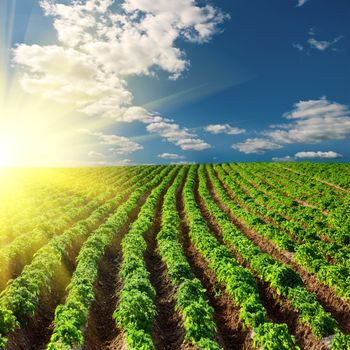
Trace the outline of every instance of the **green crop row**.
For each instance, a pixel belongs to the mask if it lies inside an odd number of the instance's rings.
[[[4,282],[6,282],[7,269],[11,261],[17,258],[29,256],[41,247],[45,245],[51,238],[65,231],[73,224],[77,221],[87,217],[94,210],[106,201],[114,196],[117,188],[130,178],[130,174],[127,170],[124,174],[119,174],[117,182],[113,188],[100,186],[97,177],[94,184],[86,184],[93,199],[86,203],[85,200],[78,196],[65,207],[62,215],[57,217],[52,221],[42,218],[35,229],[17,237],[11,244],[0,250],[0,258],[2,263],[0,269],[1,279],[0,287],[4,287]]]
[[[273,289],[279,294],[290,300],[295,310],[300,313],[300,321],[308,325],[315,336],[319,338],[325,337],[336,334],[337,341],[345,337],[337,328],[336,322],[329,313],[324,310],[322,306],[317,300],[316,296],[306,290],[299,275],[289,267],[282,263],[274,259],[269,255],[263,252],[233,225],[229,217],[218,207],[206,185],[204,169],[202,168],[200,172],[200,194],[205,202],[210,213],[216,220],[221,230],[224,240],[230,245],[248,262],[250,266],[263,281],[268,282]],[[210,180],[219,199],[226,206],[231,209],[230,205],[232,201],[216,176],[212,168],[207,167]],[[340,350],[344,347],[338,347],[333,343],[332,349]],[[350,336],[344,339],[350,346]]]
[[[291,169],[308,176],[310,180],[315,179],[321,181],[331,182],[333,184],[341,187],[349,191],[350,189],[350,174],[348,164],[334,163],[315,163],[309,162],[307,163],[292,163],[284,166]]]
[[[166,265],[168,278],[175,290],[176,309],[180,311],[185,331],[185,342],[191,343],[204,350],[219,350],[220,347],[216,341],[216,326],[213,317],[213,309],[205,298],[204,289],[200,281],[194,276],[190,265],[185,255],[181,244],[179,240],[181,221],[180,215],[177,210],[176,201],[177,193],[184,178],[187,168],[183,167],[164,197],[162,212],[162,226],[160,231],[157,236],[158,248],[163,261]]]
[[[72,245],[78,240],[83,240],[87,238],[90,232],[98,227],[103,219],[111,213],[121,203],[125,196],[131,192],[133,188],[139,185],[139,182],[144,180],[144,172],[129,180],[128,186],[113,199],[108,201],[93,212],[87,219],[79,221],[71,228],[60,235],[56,236],[46,245],[39,250],[30,264],[26,265],[20,276],[10,282],[6,289],[0,295],[0,348],[6,345],[6,335],[14,330],[23,321],[26,316],[31,316],[34,314],[43,288],[50,286],[50,281],[61,264],[62,258]],[[145,172],[149,172],[152,169],[146,169]]]
[[[150,281],[150,274],[146,266],[144,255],[147,248],[147,243],[144,236],[151,227],[154,220],[155,210],[163,192],[178,171],[178,167],[171,167],[171,170],[167,176],[162,176],[162,182],[151,193],[142,207],[137,218],[132,224],[128,232],[122,241],[122,253],[123,257],[120,272],[120,277],[123,285],[119,295],[119,302],[113,316],[117,325],[125,333],[125,339],[128,349],[142,350],[155,349],[152,339],[152,331],[153,319],[156,313],[156,308],[154,304],[155,291]]]
[[[319,280],[329,287],[333,287],[338,295],[347,299],[350,299],[350,289],[347,269],[341,266],[333,265],[327,261],[321,253],[311,247],[312,243],[296,244],[287,233],[283,232],[273,225],[262,220],[255,215],[236,204],[234,201],[230,200],[228,206],[232,214],[242,220],[249,228],[253,229],[258,233],[273,242],[277,248],[291,252],[295,252],[295,260],[310,273],[315,273]],[[221,182],[234,192],[237,188],[233,180],[224,171],[221,167],[216,165],[214,167]],[[244,202],[248,205],[248,199]],[[250,200],[251,204],[254,201]]]
[[[79,348],[83,343],[84,338],[83,333],[87,320],[90,306],[95,297],[94,286],[97,278],[99,262],[105,251],[105,250],[127,222],[131,212],[136,206],[139,200],[165,176],[168,178],[169,169],[165,168],[150,180],[140,187],[140,183],[148,179],[143,177],[138,186],[130,196],[126,202],[120,205],[114,214],[91,235],[83,245],[77,258],[78,264],[67,289],[68,293],[65,303],[57,307],[55,313],[54,326],[55,326],[50,342],[47,347],[48,350],[67,350],[73,348]]]
[[[96,179],[102,179],[114,178],[128,169],[119,169],[114,172],[107,172],[107,169],[101,168],[91,175],[85,168],[81,170],[78,178],[73,176],[76,173],[70,173],[63,177],[59,176],[52,179],[44,178],[42,183],[40,175],[34,179],[28,179],[23,192],[5,201],[7,206],[0,211],[1,214],[7,213],[0,218],[0,246],[3,247],[8,244],[15,238],[36,228],[45,229],[45,223],[49,220],[56,219],[62,212],[66,211],[65,206],[69,204],[75,198],[91,198],[90,185],[96,184]],[[40,184],[35,182],[40,181]]]
[[[253,329],[253,345],[258,348],[262,348],[266,350],[284,350],[297,348],[294,344],[294,340],[288,333],[287,325],[283,324],[276,324],[268,321],[266,311],[260,300],[258,289],[253,275],[246,269],[239,265],[232,255],[227,247],[220,244],[216,238],[211,234],[207,225],[196,202],[194,192],[196,172],[196,166],[191,166],[183,192],[185,210],[190,229],[189,235],[195,246],[207,261],[209,266],[215,273],[219,282],[226,286],[226,291],[228,294],[241,309],[240,316],[245,326]]]
[[[331,258],[335,263],[350,270],[350,251],[349,247],[343,244],[349,239],[349,232],[340,231],[327,225],[327,217],[317,209],[300,205],[282,194],[261,180],[256,176],[246,171],[244,167],[233,166],[231,163],[230,167],[239,172],[240,176],[235,178],[237,183],[243,186],[258,203],[269,208],[272,208],[281,214],[293,220],[294,221],[279,219],[269,212],[270,216],[288,231],[299,233],[299,239],[310,242],[312,239],[314,248],[322,254]],[[307,227],[303,235],[301,227],[303,225]],[[231,178],[233,173],[230,173]],[[322,240],[317,239],[322,238]]]
[[[350,228],[350,219],[348,214],[348,210],[350,203],[350,194],[344,197],[337,196],[334,191],[320,192],[312,190],[315,185],[315,181],[308,185],[307,181],[301,181],[296,184],[292,172],[284,172],[284,168],[278,169],[278,172],[268,164],[263,164],[255,165],[250,165],[254,171],[260,171],[266,179],[273,182],[273,185],[289,195],[290,196],[310,203],[320,209],[329,212],[327,221],[341,232],[347,233]]]

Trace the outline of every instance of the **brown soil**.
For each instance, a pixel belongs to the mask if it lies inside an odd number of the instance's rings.
[[[6,350],[43,350],[48,342],[52,333],[52,327],[50,326],[54,316],[54,312],[57,305],[64,303],[65,292],[65,288],[69,283],[73,269],[69,269],[75,263],[68,258],[65,260],[70,260],[68,266],[62,265],[59,271],[55,274],[55,278],[52,280],[51,291],[45,289],[41,294],[37,309],[34,317],[27,317],[22,323],[22,327],[15,330],[9,337]]]
[[[350,194],[350,190],[345,189],[339,186],[329,182],[322,180],[318,178],[316,178],[316,180],[321,182],[333,188],[349,194]]]
[[[315,178],[316,180],[333,188],[339,190],[343,192],[350,193],[350,190],[344,189],[344,188],[340,186],[326,181],[320,178]],[[291,169],[287,167],[281,167],[286,170],[300,175],[300,174],[304,175],[306,174],[297,171],[293,169]]]
[[[112,315],[115,309],[117,298],[116,288],[118,288],[118,273],[120,262],[120,250],[115,243],[110,249],[108,249],[99,265],[99,272],[97,281],[95,285],[95,298],[91,306],[86,330],[84,336],[85,341],[82,347],[83,350],[97,350],[105,348],[117,335],[117,330]]]
[[[81,239],[76,241],[71,249],[63,257],[61,267],[54,275],[55,277],[52,282],[51,290],[44,290],[41,294],[37,309],[34,317],[29,317],[22,321],[22,326],[9,335],[9,340],[5,350],[38,350],[45,349],[46,345],[49,341],[53,330],[52,322],[54,318],[54,313],[57,306],[65,302],[66,288],[70,281],[72,273],[75,269],[76,265],[75,259],[78,254],[84,239]],[[136,217],[142,203],[145,202],[146,194],[138,203],[130,216],[130,220]],[[106,220],[106,217],[95,226],[95,229]],[[100,320],[107,316],[101,312]],[[96,296],[101,296],[104,292],[98,292]],[[99,336],[92,341],[98,343]],[[100,283],[101,288],[105,282]],[[89,322],[88,325],[87,332],[89,332]],[[102,322],[110,322],[110,318],[109,320]],[[107,272],[105,276],[110,275]],[[109,292],[107,287],[106,293]],[[99,318],[96,314],[94,317]],[[91,349],[98,349],[93,347]],[[93,304],[97,301],[95,300]]]
[[[295,336],[296,343],[301,349],[316,350],[325,350],[327,349],[323,343],[313,335],[310,328],[299,321],[299,314],[294,309],[290,301],[283,297],[278,295],[267,283],[258,280],[258,285],[260,296],[262,303],[266,309],[270,320],[276,323],[285,323],[288,327],[289,333]]]
[[[266,196],[270,198],[274,196],[262,189],[255,183],[250,179],[246,177],[240,172],[230,164],[229,163],[230,168],[237,174],[248,182],[252,187],[260,192]],[[305,223],[299,221],[294,218],[289,217],[286,213],[280,213],[281,217],[282,215],[285,219],[290,221],[299,223],[305,230],[309,226]],[[241,187],[245,194],[250,196],[249,190],[243,185],[238,185]],[[264,202],[264,204],[260,204],[271,210],[276,210]],[[278,199],[274,197],[277,201]]]
[[[323,210],[312,204],[298,198],[293,197],[284,191],[282,190],[272,182],[263,177],[262,175],[255,173],[256,178],[257,177],[268,185],[272,187],[278,191],[285,196],[292,199],[302,206],[314,208],[318,210],[324,214],[326,216],[330,215],[329,214],[329,212],[325,210]],[[280,180],[274,178],[274,181],[283,186],[285,185],[279,181]],[[235,165],[239,166],[239,164],[237,164]]]
[[[285,323],[288,327],[289,333],[295,336],[297,345],[302,349],[322,350],[326,350],[326,348],[312,333],[309,327],[299,322],[299,314],[294,309],[290,301],[287,299],[277,294],[275,290],[271,288],[268,284],[264,282],[252,271],[251,271],[256,280],[261,301],[267,312],[267,315],[270,320],[275,323]],[[222,237],[219,227],[213,218],[206,209],[202,200],[198,195],[198,201],[204,217],[212,230],[221,241]],[[230,247],[230,250],[238,262],[244,267],[251,270],[247,261],[246,261],[237,253],[233,247]],[[207,178],[208,187],[217,203],[218,201],[211,183]],[[226,212],[222,206],[221,209]]]
[[[224,287],[218,282],[214,272],[210,268],[205,260],[192,243],[189,236],[189,228],[183,206],[183,198],[180,190],[177,199],[177,204],[178,210],[182,218],[181,238],[185,253],[190,264],[193,272],[197,278],[201,281],[206,290],[206,295],[210,304],[214,310],[214,320],[217,326],[218,342],[224,350],[238,349],[243,350],[249,350],[253,349],[249,331],[243,328],[243,324],[239,318],[239,307],[236,306],[231,298],[227,294]]]
[[[166,267],[157,249],[157,242],[156,237],[161,227],[161,217],[163,198],[158,201],[155,213],[155,219],[151,228],[146,235],[147,247],[145,254],[145,259],[147,268],[150,273],[150,280],[156,291],[156,296],[154,302],[157,310],[157,314],[154,320],[153,329],[153,339],[156,349],[163,350],[171,350],[180,349],[184,339],[185,331],[182,325],[182,319],[180,313],[175,311],[175,289],[167,278],[166,273]],[[173,181],[171,181],[166,188],[169,188]]]
[[[337,321],[340,329],[345,333],[350,333],[350,304],[342,299],[338,298],[333,290],[327,287],[314,276],[309,274],[298,264],[294,261],[290,253],[280,251],[274,246],[272,242],[266,239],[253,230],[247,227],[243,221],[235,217],[224,204],[219,201],[211,185],[209,187],[214,199],[221,209],[229,215],[234,225],[240,229],[246,236],[264,252],[270,255],[275,259],[293,268],[301,277],[307,290],[316,294],[318,300],[322,305],[326,311],[330,312]]]
[[[121,251],[121,242],[123,238],[127,233],[132,222],[135,221],[142,205],[146,200],[151,191],[148,191],[138,202],[136,206],[131,212],[127,222],[119,233],[115,237],[111,246],[106,251],[99,265],[99,271],[98,278],[95,284],[95,298],[92,303],[90,309],[87,326],[84,336],[84,343],[81,350],[99,350],[105,348],[109,348],[113,349],[116,343],[121,344],[120,333],[116,326],[113,316],[114,311],[116,310],[118,298],[122,285],[118,275],[119,267],[122,260]]]

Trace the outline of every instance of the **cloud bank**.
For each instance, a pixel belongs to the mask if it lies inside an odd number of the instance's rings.
[[[240,134],[245,133],[246,130],[241,128],[235,127],[230,126],[232,125],[226,124],[212,124],[207,126],[203,129],[206,131],[213,134],[217,134],[224,133],[230,135],[236,135]]]
[[[158,130],[161,137],[185,150],[201,150],[211,147],[195,135],[169,120],[133,104],[133,93],[128,89],[126,79],[131,76],[140,75],[154,75],[157,69],[168,72],[170,79],[177,79],[190,65],[185,52],[176,46],[180,40],[198,44],[210,40],[213,35],[219,31],[219,25],[229,17],[219,9],[209,4],[198,5],[194,0],[167,1],[161,0],[156,2],[149,0],[128,0],[118,3],[113,0],[74,0],[68,1],[41,0],[40,4],[46,16],[51,16],[57,33],[59,44],[46,46],[20,44],[13,51],[14,62],[22,68],[21,84],[24,90],[30,93],[38,94],[61,103],[70,104],[80,112],[95,117],[110,118],[119,122],[140,122],[148,124],[147,131],[152,132]],[[178,136],[169,136],[169,129],[174,129]]]
[[[329,101],[325,96],[317,100],[313,100],[301,101],[295,104],[292,110],[283,114],[283,118],[289,122],[278,125],[271,125],[269,130],[265,130],[260,133],[264,138],[249,138],[240,143],[233,144],[232,148],[247,154],[255,153],[258,154],[263,154],[267,151],[279,149],[288,144],[317,144],[324,141],[339,140],[345,139],[350,133],[350,110],[348,106],[335,102]]]
[[[298,152],[295,154],[295,158],[315,158],[332,159],[341,158],[342,156],[342,155],[333,151],[328,151],[324,152],[320,151],[307,151],[305,152]]]

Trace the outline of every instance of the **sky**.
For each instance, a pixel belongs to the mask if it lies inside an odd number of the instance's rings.
[[[229,1],[155,0],[3,0],[0,5],[0,164],[79,166],[100,165],[248,161],[350,161],[350,27],[349,22],[350,4],[349,0],[233,0]]]

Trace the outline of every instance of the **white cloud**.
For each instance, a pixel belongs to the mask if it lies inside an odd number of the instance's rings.
[[[333,151],[328,151],[324,152],[320,151],[307,151],[305,152],[299,152],[295,154],[295,158],[319,158],[332,159],[341,158],[342,156],[342,155]]]
[[[195,162],[189,161],[179,161],[175,162],[171,162],[170,164],[177,165],[186,165],[195,164]]]
[[[294,157],[288,156],[284,156],[286,157],[274,157],[273,156],[272,161],[277,162],[291,162],[295,161]]]
[[[272,141],[282,144],[291,144],[295,143],[308,144],[313,144],[328,140],[340,140],[345,138],[350,132],[350,111],[348,106],[329,101],[324,97],[318,100],[301,101],[295,104],[293,110],[284,114],[284,118],[290,120],[290,123],[277,126],[274,131],[265,131],[263,135],[270,137]]]
[[[228,124],[212,124],[205,127],[204,130],[210,133],[215,134],[223,133],[231,135],[236,135],[244,133],[247,130],[236,127],[233,127]]]
[[[337,51],[337,50],[334,46],[336,43],[340,41],[343,37],[344,36],[339,36],[335,38],[332,40],[320,40],[316,39],[316,33],[315,29],[312,27],[308,30],[307,36],[308,36],[304,44],[298,43],[293,43],[292,46],[296,49],[300,51],[306,51],[307,54],[310,54],[310,50],[307,49],[309,48],[321,51],[325,51],[329,49],[333,51]]]
[[[132,163],[133,162],[129,159],[121,159],[123,160],[119,160],[111,163],[111,165],[131,165]]]
[[[98,139],[100,144],[105,145],[112,146],[108,150],[116,154],[129,154],[139,150],[143,150],[143,146],[123,136],[104,134],[101,132],[93,132],[88,129],[80,129],[79,132],[87,135],[92,136]]]
[[[241,143],[237,143],[232,145],[232,148],[244,153],[249,154],[255,153],[256,154],[262,154],[270,150],[274,150],[282,148],[282,146],[271,141],[267,139],[257,138],[248,138],[248,139]]]
[[[305,3],[309,1],[310,0],[298,0],[298,2],[296,6],[297,7],[302,7]]]
[[[326,50],[338,42],[342,37],[343,36],[340,36],[330,41],[322,40],[318,40],[313,37],[310,37],[308,40],[308,44],[309,44],[311,48],[316,49],[320,51],[324,51]]]
[[[105,155],[102,153],[91,150],[91,151],[88,152],[88,156],[92,158],[99,159],[105,158]]]
[[[192,150],[201,151],[207,149],[211,147],[209,144],[198,138],[196,134],[192,133],[186,128],[181,128],[178,124],[162,121],[154,122],[149,124],[146,128],[149,132],[158,134],[164,139],[178,146],[183,150]]]
[[[298,50],[301,51],[305,50],[304,49],[303,45],[302,45],[298,43],[294,43],[292,46]]]
[[[178,159],[182,159],[185,157],[183,156],[178,154],[170,153],[161,153],[163,154],[159,154],[158,157],[164,159],[170,159],[174,160]]]
[[[170,121],[133,104],[133,96],[127,86],[126,79],[131,75],[154,75],[157,69],[161,69],[169,73],[172,80],[177,78],[190,66],[185,54],[177,45],[180,40],[201,43],[207,41],[219,30],[219,24],[229,17],[211,5],[198,4],[193,0],[182,0],[176,1],[126,0],[117,4],[112,0],[89,0],[69,1],[41,0],[40,4],[47,16],[52,16],[60,45],[45,46],[20,44],[13,50],[14,62],[22,67],[21,84],[27,92],[40,95],[59,102],[72,104],[77,110],[90,116],[110,118],[122,122],[130,122],[139,121],[147,124]],[[204,147],[205,142],[199,147],[199,139],[194,139],[197,148]],[[110,5],[116,5],[115,12]],[[182,149],[190,149],[188,145]]]

